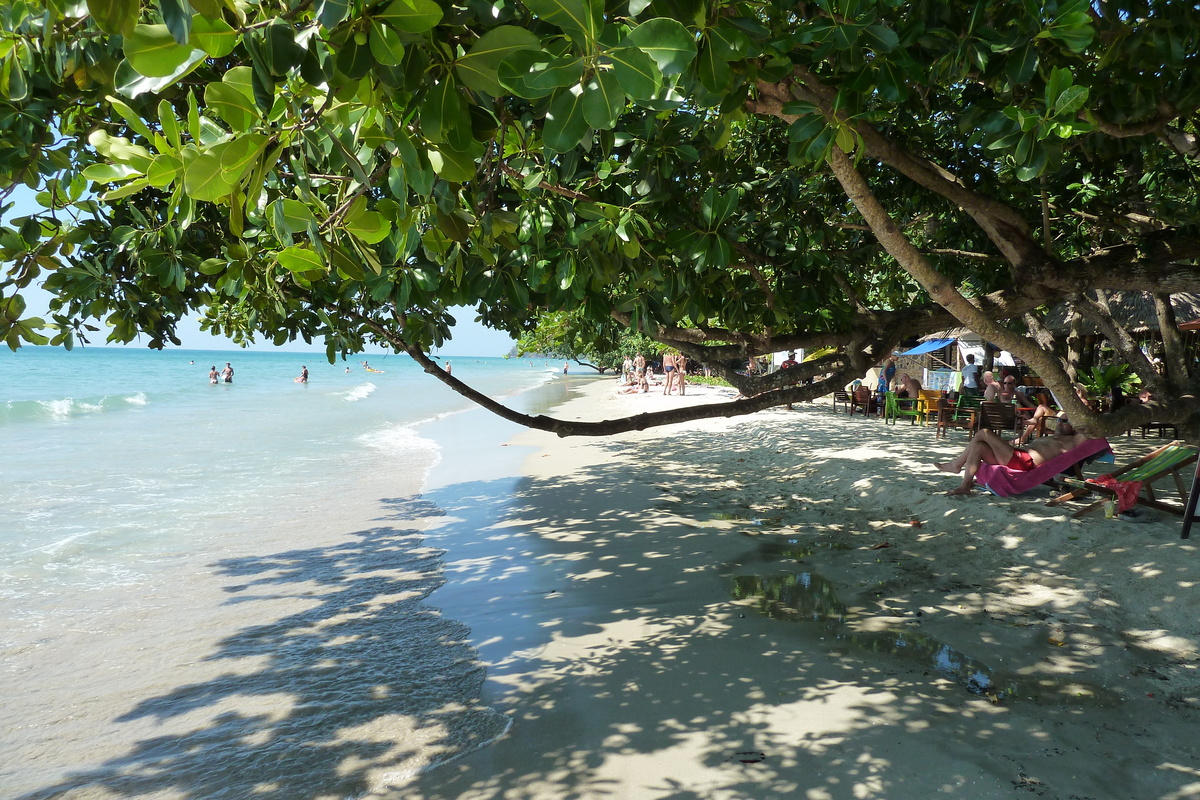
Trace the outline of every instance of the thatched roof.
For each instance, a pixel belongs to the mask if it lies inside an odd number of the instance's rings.
[[[1108,301],[1113,318],[1131,333],[1136,334],[1159,331],[1159,324],[1152,297],[1149,293],[1137,292],[1111,292]],[[1171,296],[1172,304],[1178,323],[1185,323],[1200,319],[1200,294],[1176,294]],[[1068,330],[1066,322],[1067,309],[1065,304],[1060,304],[1047,314],[1046,323],[1050,330],[1064,333]],[[1086,318],[1081,324],[1081,333],[1094,334],[1099,332]]]
[[[1113,317],[1133,334],[1156,332],[1160,329],[1150,293],[1134,292],[1111,292],[1109,296],[1109,306]],[[1200,294],[1174,294],[1171,298],[1177,321],[1186,330],[1200,326]],[[1066,320],[1067,310],[1066,304],[1060,304],[1048,313],[1045,321],[1051,331],[1065,334],[1067,330]],[[958,327],[934,333],[921,337],[921,341],[946,338],[960,338],[978,341],[979,336],[966,327]],[[1093,324],[1084,319],[1080,329],[1084,335],[1099,333]]]

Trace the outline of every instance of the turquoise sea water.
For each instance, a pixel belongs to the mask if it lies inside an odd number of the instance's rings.
[[[495,738],[506,722],[476,700],[483,674],[458,625],[420,601],[441,582],[439,553],[425,546],[419,531],[439,514],[420,494],[427,475],[452,440],[453,473],[468,481],[483,465],[478,452],[463,448],[460,421],[471,421],[471,441],[493,441],[516,426],[495,422],[401,356],[371,357],[372,374],[353,361],[329,365],[320,354],[92,348],[72,352],[29,347],[0,354],[0,615],[0,688],[8,721],[0,730],[0,798],[68,797],[352,797]],[[563,393],[552,365],[515,360],[453,358],[454,376],[520,410],[540,409]],[[208,370],[229,360],[236,371],[232,384],[209,385]],[[293,383],[303,364],[311,372],[309,384]]]

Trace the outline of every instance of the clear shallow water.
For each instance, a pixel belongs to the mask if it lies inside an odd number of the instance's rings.
[[[349,797],[489,740],[503,731],[504,720],[475,700],[483,675],[473,651],[461,644],[463,628],[420,601],[442,582],[440,553],[423,545],[419,530],[439,511],[420,498],[421,486],[443,451],[434,431],[453,432],[455,420],[472,405],[399,357],[370,359],[381,374],[303,354],[95,349],[73,352],[28,348],[0,354],[0,688],[7,714],[0,735],[0,797]],[[551,379],[552,367],[494,359],[454,359],[455,376],[522,409],[555,388],[520,394]],[[233,384],[208,385],[208,368],[230,360],[236,371]],[[303,363],[311,373],[307,386],[292,382]]]

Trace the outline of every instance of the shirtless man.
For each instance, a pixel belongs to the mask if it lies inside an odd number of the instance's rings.
[[[232,383],[234,372],[230,362],[226,362],[224,369],[220,372],[224,383]]]
[[[902,384],[904,393],[902,396],[912,399],[916,399],[920,397],[921,385],[920,381],[912,377],[907,373],[902,373],[900,377],[900,383]]]
[[[995,380],[992,371],[985,371],[981,377],[981,381],[983,392],[983,397],[986,402],[995,402],[1002,388],[1001,384]]]
[[[960,456],[953,461],[935,465],[939,470],[951,473],[963,472],[963,479],[960,486],[949,492],[948,495],[965,495],[971,492],[975,477],[981,464],[1002,464],[1013,470],[1028,471],[1082,444],[1088,438],[1076,432],[1065,417],[1060,417],[1055,435],[1038,439],[1022,447],[1015,448],[988,429],[979,430]]]

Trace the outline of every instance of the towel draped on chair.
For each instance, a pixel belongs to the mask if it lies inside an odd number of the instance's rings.
[[[998,496],[1005,497],[1026,492],[1068,470],[1085,459],[1109,450],[1110,446],[1106,438],[1089,439],[1076,447],[1028,471],[1013,470],[1003,465],[982,464],[976,476],[976,482]]]

